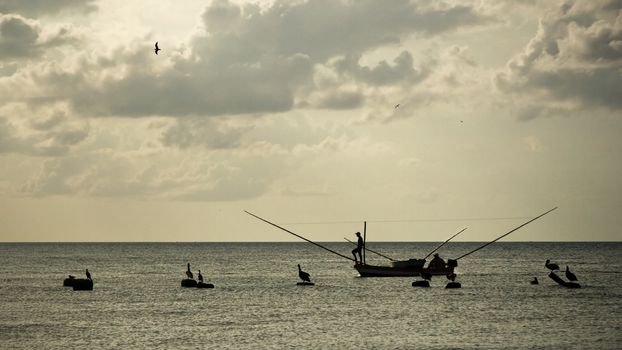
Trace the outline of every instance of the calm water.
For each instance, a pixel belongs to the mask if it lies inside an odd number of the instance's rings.
[[[503,349],[620,349],[622,338],[622,243],[496,243],[462,260],[457,270],[463,289],[445,290],[445,277],[434,278],[430,289],[411,288],[412,278],[358,278],[350,262],[306,243],[228,243],[0,244],[0,349],[69,348],[130,349],[214,348],[253,349],[320,348],[327,349],[412,349],[416,348]],[[577,290],[563,289],[549,279],[543,264],[548,257],[563,266],[568,264],[578,276],[583,288]],[[370,243],[369,247],[390,256],[402,258],[425,255],[436,243]],[[188,261],[215,285],[215,289],[181,289],[180,284]],[[90,268],[96,287],[93,292],[75,292],[61,284],[68,273],[83,277],[83,268]],[[441,256],[457,256],[477,247],[479,243],[454,243],[441,251]],[[311,275],[316,287],[297,287],[297,262]],[[346,242],[327,244],[333,249],[348,254],[352,247]],[[384,263],[383,258],[368,255],[368,262]],[[528,282],[536,275],[542,283],[534,287]]]

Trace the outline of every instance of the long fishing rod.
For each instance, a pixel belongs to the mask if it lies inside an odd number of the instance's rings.
[[[466,227],[460,231],[455,234],[438,246],[427,255],[422,259],[426,259],[435,252],[447,243],[452,239],[467,229]]]
[[[372,250],[366,247],[365,246],[365,250],[366,250],[373,253],[390,260],[392,261],[396,261],[396,260],[392,258],[375,251]],[[357,245],[358,244],[346,238],[343,238],[347,241],[355,245]]]
[[[342,254],[332,250],[324,246],[310,240],[289,230],[269,221],[258,216],[252,213],[245,210],[243,211],[246,212],[246,213],[262,221],[280,229],[293,235],[308,242],[337,255],[349,260],[354,261],[356,260],[354,259],[346,256]]]
[[[495,242],[504,237],[517,230],[538,219],[551,212],[556,209],[558,208],[556,207],[553,208],[526,222],[520,225],[508,232],[499,237],[494,240],[487,243],[474,250],[459,257],[452,260],[458,260],[471,254]]]

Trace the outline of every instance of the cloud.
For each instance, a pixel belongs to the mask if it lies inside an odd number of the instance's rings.
[[[152,55],[151,48],[143,43],[114,50],[112,55],[78,60],[78,66],[49,65],[21,76],[25,80],[31,79],[31,86],[13,97],[33,104],[67,100],[77,112],[87,116],[143,117],[148,116],[214,116],[284,112],[295,108],[297,102],[314,89],[314,74],[318,65],[325,65],[334,57],[349,57],[341,66],[341,73],[372,85],[386,85],[417,81],[425,76],[426,72],[413,67],[412,55],[404,50],[391,64],[383,61],[374,67],[361,67],[357,61],[363,53],[389,44],[395,44],[410,36],[430,36],[463,27],[488,23],[492,20],[468,6],[453,6],[443,3],[420,5],[405,0],[392,2],[391,6],[373,1],[330,1],[326,0],[298,2],[278,1],[262,9],[255,5],[238,5],[225,0],[211,2],[204,12],[202,18],[204,28],[192,38],[185,53],[172,47],[160,56]],[[361,106],[364,96],[359,92],[337,86],[338,95],[321,99],[316,107],[341,109]],[[14,83],[21,86],[23,82],[16,79]]]
[[[553,11],[547,12],[540,21],[537,34],[521,52],[509,61],[506,68],[495,75],[494,80],[496,87],[501,91],[525,99],[525,108],[532,109],[534,104],[547,108],[570,109],[603,108],[614,110],[622,109],[622,62],[622,3],[618,1],[591,1],[585,2],[567,3]]]
[[[15,15],[4,15],[0,14],[0,61],[9,60],[35,58],[41,56],[47,48],[74,43],[78,40],[65,28],[60,29],[57,33],[45,37],[41,35],[41,30],[37,22]]]
[[[54,15],[64,12],[87,13],[96,10],[95,0],[55,0],[51,1],[47,0],[0,0],[0,13],[14,13],[29,17],[37,17],[43,15]]]
[[[391,85],[401,83],[415,83],[425,78],[428,74],[428,70],[419,69],[415,69],[412,55],[407,51],[402,51],[394,60],[393,65],[391,65],[384,60],[381,61],[374,67],[361,66],[359,63],[361,56],[348,56],[338,60],[333,64],[338,73],[351,77],[358,81],[377,86],[386,85]]]

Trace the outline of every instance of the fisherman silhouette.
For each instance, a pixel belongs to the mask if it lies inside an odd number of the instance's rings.
[[[428,266],[429,269],[438,270],[444,269],[445,267],[445,261],[440,257],[438,253],[436,253],[435,252],[434,257],[430,262]]]
[[[362,255],[362,251],[364,246],[364,242],[361,236],[360,232],[356,232],[356,236],[358,237],[357,242],[357,247],[351,251],[354,257],[355,263],[356,264],[362,264],[363,262]],[[358,262],[357,259],[357,252],[359,256]]]

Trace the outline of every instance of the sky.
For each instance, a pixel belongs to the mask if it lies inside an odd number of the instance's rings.
[[[315,241],[341,241],[366,227],[369,241],[442,241],[464,227],[469,227],[455,241],[489,241],[551,208],[559,208],[504,239],[512,241],[621,241],[622,214],[622,1],[479,0],[395,1],[308,0],[240,1],[0,0],[0,242],[112,241],[300,241],[244,213],[245,209]],[[157,40],[161,49],[157,56],[153,50]]]

